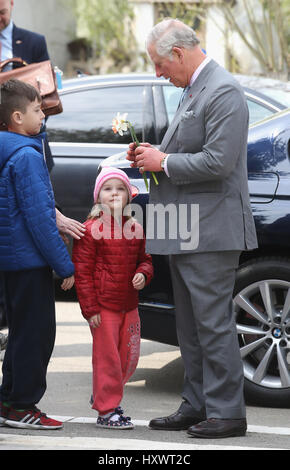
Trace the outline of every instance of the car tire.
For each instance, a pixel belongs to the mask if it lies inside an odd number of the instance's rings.
[[[239,266],[233,295],[239,343],[244,367],[245,385],[245,397],[248,404],[270,407],[290,407],[290,401],[290,271],[290,259],[279,257],[264,257],[251,260]]]

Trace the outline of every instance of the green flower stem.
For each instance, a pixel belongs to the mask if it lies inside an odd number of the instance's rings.
[[[136,143],[137,147],[140,145],[140,144],[137,138],[134,128],[130,122],[128,120],[129,129],[131,134],[132,140]]]
[[[137,148],[140,144],[137,138],[133,125],[128,121],[127,120],[128,124],[132,139],[136,144]],[[149,191],[149,187],[147,178],[145,170],[142,175],[143,175],[144,182],[146,187],[147,191]],[[154,172],[151,172],[151,174],[153,178],[156,185],[158,185],[159,184],[156,176]]]
[[[151,172],[153,178],[156,185],[158,185],[159,184],[157,178],[155,174],[155,172]]]

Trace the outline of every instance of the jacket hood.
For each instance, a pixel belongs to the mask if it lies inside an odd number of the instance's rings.
[[[42,153],[42,142],[45,136],[45,133],[41,133],[35,136],[26,136],[8,131],[0,131],[0,172],[7,162],[16,152],[24,147],[30,147],[34,148],[38,152]]]

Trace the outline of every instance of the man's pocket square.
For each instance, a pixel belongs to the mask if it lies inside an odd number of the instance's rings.
[[[189,111],[186,111],[181,117],[181,119],[182,121],[195,118],[196,114],[195,115],[195,111],[191,111],[193,110]]]

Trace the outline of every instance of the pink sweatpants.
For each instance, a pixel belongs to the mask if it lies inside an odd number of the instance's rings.
[[[92,352],[93,384],[93,403],[92,408],[97,410],[101,414],[105,414],[110,412],[120,405],[123,395],[124,386],[136,369],[138,363],[140,352],[140,320],[137,308],[126,313],[117,313],[103,309],[101,312],[101,325],[95,329],[91,327],[91,331],[93,339]]]

